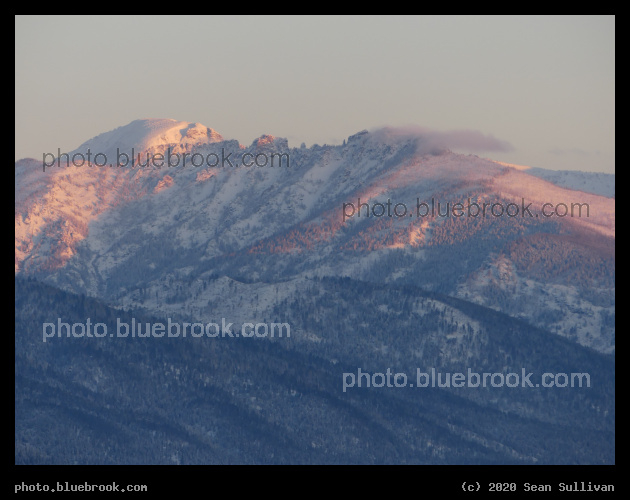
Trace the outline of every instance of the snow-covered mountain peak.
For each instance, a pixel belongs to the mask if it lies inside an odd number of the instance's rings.
[[[191,145],[215,143],[223,141],[223,137],[214,130],[196,122],[192,123],[170,119],[139,119],[108,132],[99,135],[83,143],[76,151],[80,152],[85,151],[89,148],[93,154],[101,152],[106,154],[113,151],[117,148],[121,151],[130,151],[133,147],[136,152],[146,151],[150,149],[173,144],[187,144]]]
[[[81,148],[91,148],[93,165],[52,165],[44,169],[40,160],[26,159],[15,163],[15,273],[39,276],[60,287],[164,313],[165,303],[180,311],[195,309],[203,317],[212,306],[204,292],[175,292],[170,278],[185,279],[179,291],[210,275],[240,277],[247,281],[279,281],[307,273],[312,276],[347,276],[354,279],[409,284],[456,296],[515,315],[529,315],[534,323],[607,353],[614,348],[614,264],[615,214],[614,175],[583,172],[560,172],[517,166],[448,150],[454,144],[498,144],[494,138],[463,131],[451,134],[411,127],[365,130],[350,136],[345,144],[289,148],[286,139],[264,134],[246,147],[237,140],[222,140],[220,135],[201,124],[164,119],[140,119],[87,141]],[[495,204],[519,209],[517,215],[475,214],[455,215],[455,204],[491,206]],[[146,167],[149,155],[166,155],[167,147],[176,155],[190,154],[189,163]],[[556,218],[537,217],[546,202],[561,209]],[[129,155],[133,147],[136,167],[116,159],[116,149]],[[436,214],[420,215],[420,204],[434,205]],[[111,165],[101,165],[97,153],[105,153]],[[193,163],[195,154],[206,160],[212,166]],[[575,210],[576,217],[559,215]]]

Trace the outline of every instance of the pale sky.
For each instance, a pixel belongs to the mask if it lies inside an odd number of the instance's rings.
[[[166,118],[201,123],[247,146],[263,133],[288,138],[291,148],[306,144],[338,144],[359,130],[383,127],[417,127],[443,132],[445,137],[472,137],[455,150],[516,164],[538,167],[615,173],[615,16],[450,16],[306,16],[168,16],[16,16],[15,116],[16,159],[27,157],[41,159],[44,152],[70,151],[92,137],[141,118]],[[495,150],[479,150],[494,141],[512,146]],[[486,137],[477,147],[473,137]]]

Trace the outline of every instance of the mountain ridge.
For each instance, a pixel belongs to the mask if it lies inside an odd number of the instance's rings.
[[[114,301],[134,302],[139,274],[159,299],[143,305],[157,311],[173,298],[169,288],[170,279],[219,273],[229,276],[250,273],[253,280],[292,280],[303,275],[342,276],[395,283],[416,282],[427,288],[476,301],[523,318],[606,352],[614,352],[614,332],[606,326],[614,312],[614,268],[615,198],[572,190],[495,161],[427,146],[422,137],[387,129],[382,132],[362,131],[349,137],[346,145],[289,148],[286,139],[263,136],[247,147],[234,140],[215,141],[204,126],[195,123],[159,120],[149,123],[150,133],[137,133],[153,153],[163,152],[166,145],[179,144],[177,151],[206,156],[288,154],[287,166],[149,167],[51,167],[44,172],[33,161],[16,162],[16,272],[34,276],[61,287]],[[588,203],[589,217],[560,218],[498,217],[416,217],[417,203],[434,201],[513,204],[520,209],[527,202],[538,208],[545,202],[567,206]],[[411,217],[366,217],[363,208],[350,218],[345,215],[361,203],[375,204],[388,202],[408,206]],[[164,130],[183,143],[157,143]],[[187,131],[200,131],[202,140],[195,142],[185,135]],[[114,147],[108,132],[101,146]],[[133,121],[132,128],[146,129],[144,121]],[[556,298],[548,303],[533,298],[537,295]],[[182,297],[182,308],[195,301]],[[537,304],[532,310],[524,298]],[[603,244],[590,244],[601,236]]]

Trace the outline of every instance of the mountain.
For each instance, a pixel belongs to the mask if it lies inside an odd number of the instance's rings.
[[[427,135],[391,128],[358,132],[339,145],[290,148],[287,140],[266,134],[246,146],[198,123],[150,119],[137,121],[91,139],[61,158],[25,159],[15,162],[15,228],[16,322],[16,392],[27,414],[40,395],[53,390],[33,383],[39,370],[50,367],[60,390],[54,413],[69,407],[76,385],[95,377],[86,367],[69,376],[71,364],[99,350],[98,373],[114,373],[114,368],[138,359],[138,377],[146,381],[130,387],[112,375],[102,387],[92,382],[75,405],[78,429],[89,429],[90,415],[102,414],[108,428],[117,429],[116,418],[134,419],[136,414],[160,416],[160,434],[179,450],[196,442],[190,462],[260,462],[462,463],[468,460],[477,463],[613,463],[614,455],[615,249],[614,178],[582,172],[555,173],[454,153]],[[247,343],[222,339],[160,344],[118,352],[116,340],[93,346],[67,338],[46,344],[27,304],[52,295],[39,316],[41,323],[76,309],[62,305],[80,303],[85,316],[125,314],[207,324],[227,318],[238,330],[244,323],[273,322],[291,324],[291,337]],[[530,366],[539,372],[591,372],[601,385],[599,391],[501,390],[432,390],[420,404],[415,391],[341,391],[342,374],[397,367],[411,374],[416,366],[463,372],[470,367],[504,373]],[[269,436],[258,452],[247,446],[239,426],[217,427],[234,441],[238,454],[225,442],[213,449],[197,416],[180,429],[170,404],[202,411],[205,389],[181,386],[203,374],[202,364],[223,359],[229,368],[212,384],[212,407],[222,401],[244,420],[258,414],[250,433]],[[23,460],[54,460],[59,450],[39,436],[37,446],[25,438],[41,420],[20,426]],[[166,403],[158,408],[152,401],[150,379],[166,362],[191,377],[169,382],[160,395]],[[134,461],[157,456],[158,442],[149,431],[155,423],[133,427]],[[89,453],[91,463],[119,462],[125,451],[123,443],[103,445],[115,458],[93,448]],[[237,359],[259,356],[275,367],[265,371],[258,365],[246,369]],[[376,435],[384,436],[382,453],[363,447]],[[344,429],[343,419],[357,419],[351,428],[366,424],[358,435]],[[301,389],[281,379],[287,373],[304,380]],[[52,344],[74,353],[59,362]],[[558,440],[547,450],[548,424]],[[538,436],[531,445],[510,434]],[[292,416],[282,424],[272,417],[287,412]],[[427,426],[414,442],[411,429]],[[108,413],[105,404],[128,413]],[[298,377],[299,366],[310,366]],[[490,427],[499,418],[499,430]]]
[[[70,324],[85,322],[86,316],[116,332],[118,323],[167,321],[110,308],[95,299],[71,294],[37,282],[17,278],[16,283],[16,464],[350,464],[607,464],[614,462],[614,361],[571,342],[482,307],[413,289],[391,288],[332,278],[313,283],[281,306],[281,314],[295,318],[294,326],[310,330],[322,338],[294,335],[284,341],[181,338],[80,338],[61,336],[41,342],[41,324],[59,316]],[[531,371],[534,382],[550,367],[568,373],[578,370],[593,374],[598,384],[589,389],[510,388],[356,387],[342,390],[342,374],[357,373],[357,365],[368,373],[383,372],[387,366],[416,380],[416,368],[460,371],[466,365],[485,370]],[[359,328],[349,313],[364,320]]]
[[[521,170],[470,155],[466,156],[434,148],[428,140],[391,129],[355,134],[343,146],[288,147],[287,140],[264,136],[246,147],[201,125],[165,120],[140,120],[90,140],[71,153],[106,151],[110,156],[117,142],[145,159],[169,151],[236,160],[246,155],[287,155],[289,165],[271,167],[217,166],[138,167],[54,166],[43,171],[34,159],[16,162],[16,272],[35,276],[62,288],[99,297],[120,305],[140,305],[159,313],[164,302],[172,300],[172,280],[187,281],[218,273],[251,281],[290,280],[304,275],[347,276],[368,281],[415,284],[492,307],[604,352],[614,352],[614,198],[568,189]],[[520,212],[516,217],[417,217],[418,203],[440,203],[443,214],[447,203],[500,203]],[[356,211],[359,203],[387,202],[407,209],[410,217],[366,217],[366,208]],[[574,216],[544,218],[539,212],[545,202],[575,211]],[[192,306],[192,297],[181,295],[177,307]],[[150,297],[137,304],[140,289],[152,289]]]
[[[544,179],[558,186],[573,190],[586,192],[600,195],[606,197],[611,198],[615,198],[615,175],[598,172],[588,172],[564,170],[554,170],[511,164],[503,162],[495,162],[499,164],[514,168],[521,171],[525,170],[529,174]]]
[[[198,123],[191,123],[168,119],[146,119],[142,120],[136,120],[126,125],[88,140],[76,149],[73,153],[86,152],[89,148],[94,154],[102,153],[111,158],[115,157],[117,150],[122,153],[131,154],[132,148],[139,153],[168,144],[191,145],[209,144],[223,141],[222,136],[215,131]]]

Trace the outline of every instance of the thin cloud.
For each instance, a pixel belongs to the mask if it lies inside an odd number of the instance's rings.
[[[463,150],[469,152],[509,152],[514,150],[514,146],[507,141],[499,139],[489,134],[484,134],[480,131],[467,129],[446,131],[438,131],[418,126],[407,126],[405,127],[387,127],[375,130],[371,133],[375,139],[417,139],[419,150],[427,153],[446,150]]]

